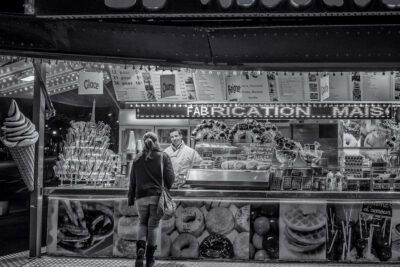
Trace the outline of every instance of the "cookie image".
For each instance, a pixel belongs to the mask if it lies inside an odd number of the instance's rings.
[[[314,203],[282,203],[280,211],[280,228],[279,259],[296,259],[317,260],[321,260],[325,259],[326,231],[326,222],[327,218],[326,213],[326,204]]]

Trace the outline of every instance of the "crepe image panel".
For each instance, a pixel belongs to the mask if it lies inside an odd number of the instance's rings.
[[[114,202],[110,200],[104,200],[100,199],[92,200],[82,200],[60,199],[58,207],[58,219],[57,254],[62,255],[102,256],[112,256],[113,235],[114,223]]]

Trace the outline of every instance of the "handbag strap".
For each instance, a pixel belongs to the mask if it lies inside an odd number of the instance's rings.
[[[162,189],[164,189],[164,185],[163,172],[163,167],[164,169],[163,162],[163,152],[161,152],[161,158],[160,156],[161,160],[161,175],[162,185]]]

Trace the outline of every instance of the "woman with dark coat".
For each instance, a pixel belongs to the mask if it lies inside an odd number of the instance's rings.
[[[157,230],[159,226],[161,218],[157,213],[158,202],[161,194],[162,178],[163,177],[165,187],[170,189],[174,181],[174,172],[170,158],[166,153],[160,151],[157,135],[152,132],[148,132],[143,136],[144,148],[143,153],[138,154],[132,166],[130,178],[130,182],[128,198],[128,202],[130,206],[136,204],[138,212],[140,224],[138,229],[137,240],[137,255],[135,267],[142,267],[145,253],[146,255],[146,267],[150,267],[154,266],[155,262],[154,254],[157,248],[156,242],[157,238]],[[161,166],[161,159],[163,163],[163,168]],[[161,173],[162,168],[163,170],[163,175]],[[147,249],[146,247],[147,240]]]

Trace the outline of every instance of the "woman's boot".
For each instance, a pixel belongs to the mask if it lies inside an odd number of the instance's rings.
[[[146,241],[142,240],[138,240],[136,244],[136,254],[137,254],[136,258],[135,267],[143,267],[143,262],[145,253],[146,245]]]
[[[146,267],[153,267],[155,263],[155,259],[154,254],[157,248],[157,246],[156,245],[152,246],[148,245],[146,251]]]

